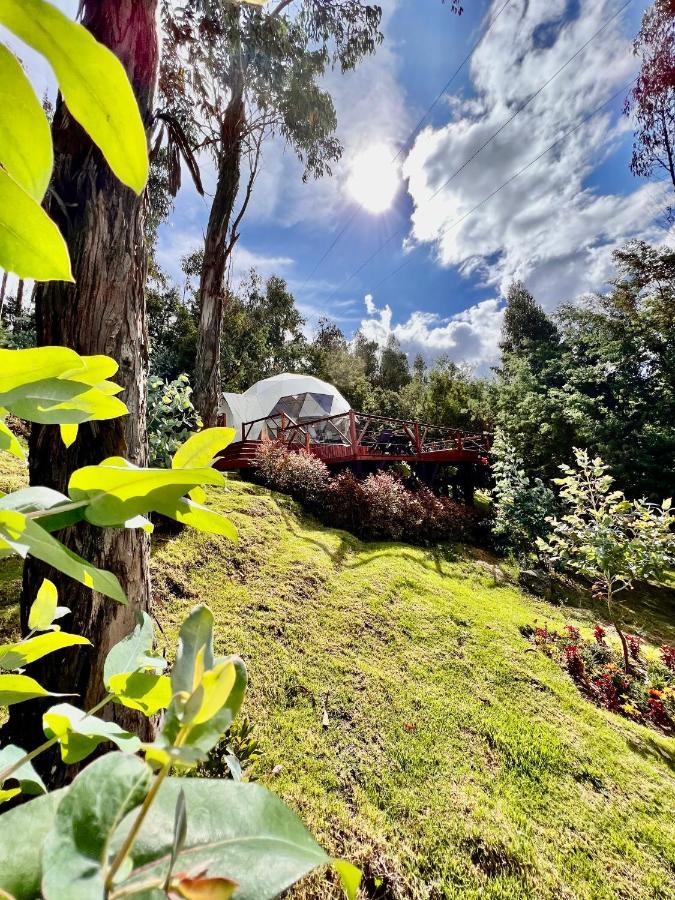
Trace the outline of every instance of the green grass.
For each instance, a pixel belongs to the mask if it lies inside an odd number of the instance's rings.
[[[425,550],[400,544],[368,543],[316,524],[287,499],[233,479],[226,490],[211,493],[212,504],[232,517],[240,531],[240,544],[189,531],[156,543],[153,559],[155,611],[168,646],[173,646],[181,619],[198,602],[208,603],[217,618],[217,650],[242,654],[251,675],[246,707],[264,751],[256,767],[260,780],[287,799],[330,852],[346,856],[364,868],[367,897],[436,900],[443,898],[666,898],[675,895],[675,741],[589,705],[555,663],[533,649],[518,631],[523,624],[577,625],[590,632],[596,613],[583,608],[554,607],[522,593],[512,582],[512,570],[480,551]],[[338,889],[321,873],[292,894],[304,900],[339,897]],[[635,602],[634,614],[657,641],[671,627],[665,614],[656,619]],[[16,591],[17,567],[0,584]],[[16,593],[4,609],[15,610]]]
[[[239,546],[189,531],[157,548],[154,557],[156,610],[168,640],[173,641],[182,617],[197,602],[208,602],[216,617],[218,649],[245,656],[252,681],[245,709],[254,722],[265,754],[256,766],[262,780],[286,798],[330,851],[346,855],[364,868],[372,896],[411,898],[485,897],[668,897],[675,891],[674,742],[589,705],[553,662],[533,650],[518,632],[521,624],[576,624],[590,630],[595,615],[588,610],[556,608],[521,593],[497,561],[480,552],[435,552],[394,544],[369,544],[312,522],[287,499],[233,480],[225,494],[213,494],[212,503],[232,516],[240,530]],[[297,891],[299,897],[339,896],[316,879]],[[374,893],[375,878],[383,879],[379,893]]]

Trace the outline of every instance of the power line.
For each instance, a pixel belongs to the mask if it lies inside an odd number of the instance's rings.
[[[444,181],[418,209],[423,208],[434,200],[449,183],[459,174],[514,121],[516,117],[578,57],[594,39],[612,23],[634,0],[627,0],[624,4],[616,10],[590,38],[576,50],[574,54],[530,96],[527,100],[523,102],[509,118]],[[327,302],[331,301],[340,291],[374,259],[400,234],[407,230],[407,224],[396,230],[352,272],[330,296]]]
[[[490,31],[508,5],[510,4],[511,0],[507,0],[491,20],[485,30],[470,48],[466,55],[423,115],[418,122],[407,139],[399,149],[392,161],[393,163],[418,133],[423,124],[448,90],[461,70],[471,57],[477,48]]]
[[[472,46],[464,58],[455,70],[398,150],[391,162],[395,162],[413,140],[428,117],[450,87],[461,70],[482,41],[487,35],[502,13],[513,0],[505,0],[503,5],[491,20],[486,28]],[[301,287],[302,291],[348,229],[360,211],[360,207],[356,206],[343,226],[317,262]]]
[[[607,106],[634,84],[638,78],[634,78],[591,112],[581,119],[579,123],[565,133],[519,170],[511,176],[496,189],[480,201],[471,209],[449,225],[443,228],[438,237],[440,239],[462,222],[541,159],[549,152],[568,137],[577,131],[602,109]],[[373,290],[377,290],[383,284],[413,261],[410,257],[389,273],[374,286]]]

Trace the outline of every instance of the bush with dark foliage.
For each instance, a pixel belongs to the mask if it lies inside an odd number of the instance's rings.
[[[477,511],[445,497],[437,497],[426,486],[416,491],[409,490],[397,475],[386,472],[377,472],[361,480],[348,471],[332,477],[323,462],[304,449],[290,452],[281,442],[263,441],[257,451],[254,466],[255,479],[267,486],[289,494],[299,500],[327,524],[344,529],[363,537],[385,540],[398,540],[425,545],[447,541],[475,541],[480,530],[480,517]]]

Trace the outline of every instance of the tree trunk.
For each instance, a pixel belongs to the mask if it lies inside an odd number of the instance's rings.
[[[76,443],[66,451],[55,427],[33,426],[30,442],[30,481],[63,491],[73,470],[113,455],[123,456],[140,465],[146,464],[147,343],[145,309],[146,252],[144,238],[144,202],[115,178],[100,153],[58,99],[53,125],[56,164],[52,192],[60,202],[49,201],[48,212],[58,224],[69,247],[76,284],[56,283],[41,285],[36,294],[36,322],[39,345],[68,345],[82,354],[107,354],[121,366],[115,380],[125,388],[122,397],[130,412],[127,417],[82,426]],[[58,585],[61,603],[71,608],[73,615],[66,620],[68,630],[88,637],[94,646],[51,655],[30,669],[52,692],[78,692],[78,705],[88,710],[103,697],[102,668],[107,651],[134,628],[137,611],[149,609],[149,539],[142,530],[98,529],[81,524],[61,535],[70,548],[100,567],[114,571],[128,595],[129,606],[122,606],[30,560],[25,565],[21,615],[24,632],[27,626],[27,614],[41,580],[47,573]],[[157,0],[85,0],[83,21],[86,27],[121,59],[128,73],[147,127],[151,125],[158,61]],[[9,720],[11,737],[24,747],[36,747],[41,733],[39,704],[27,704]],[[153,730],[141,714],[111,705],[103,712],[147,739]],[[53,786],[66,780],[62,765],[46,773]]]
[[[225,273],[228,257],[228,232],[239,188],[241,167],[242,135],[245,118],[242,86],[234,89],[222,123],[219,150],[220,154],[217,184],[207,228],[199,291],[200,317],[195,370],[195,405],[206,427],[217,425],[217,414],[221,387],[220,368],[221,339],[225,304]]]
[[[8,273],[4,271],[0,285],[0,322],[2,321],[2,317],[4,312],[4,307],[5,299],[8,277]]]
[[[19,279],[17,286],[14,308],[14,313],[15,319],[19,319],[23,312],[24,281],[23,279]]]

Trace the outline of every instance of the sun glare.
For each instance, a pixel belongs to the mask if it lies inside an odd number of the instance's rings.
[[[399,186],[399,169],[392,160],[394,154],[390,148],[383,144],[376,144],[358,154],[353,161],[347,185],[349,193],[360,205],[373,214],[382,213],[391,206]]]

